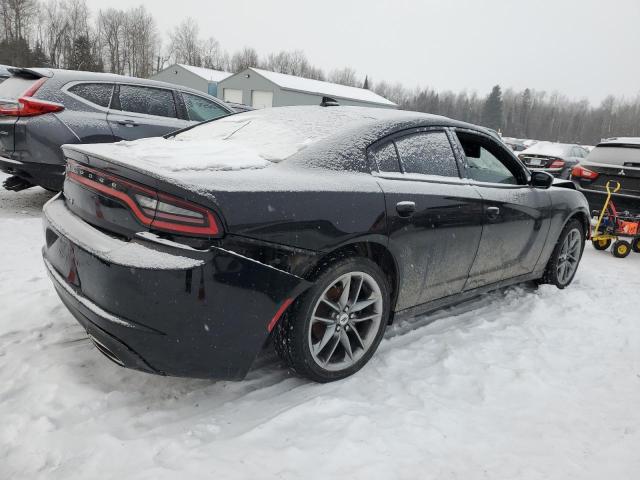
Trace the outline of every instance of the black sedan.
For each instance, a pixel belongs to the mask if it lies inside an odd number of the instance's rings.
[[[531,280],[567,287],[574,277],[588,231],[589,213],[586,200],[568,181],[555,185],[547,172],[530,173],[508,148],[483,128],[437,116],[391,110],[332,106],[275,108],[242,113],[202,124],[172,136],[112,144],[63,146],[67,167],[64,191],[45,206],[45,263],[59,296],[102,353],[120,365],[165,375],[241,379],[268,340],[293,370],[318,382],[332,381],[355,373],[372,357],[389,323],[437,309],[503,286]]]

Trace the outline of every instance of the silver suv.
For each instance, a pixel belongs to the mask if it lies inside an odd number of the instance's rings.
[[[204,121],[235,113],[236,109],[205,93],[161,82],[112,74],[46,69],[10,68],[11,76],[0,84],[0,170],[11,175],[4,183],[5,188],[16,191],[36,185],[52,190],[62,190],[65,163],[60,146],[66,144],[112,142],[158,136]]]

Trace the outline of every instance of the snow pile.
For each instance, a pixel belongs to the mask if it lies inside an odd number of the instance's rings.
[[[38,252],[43,241],[39,213],[40,207],[50,195],[36,188],[21,193],[0,192],[0,416],[0,478],[15,479],[230,479],[396,479],[610,479],[636,479],[640,470],[640,324],[637,313],[639,254],[620,260],[588,246],[574,285],[562,291],[549,286],[511,288],[427,317],[392,327],[370,364],[355,376],[336,384],[316,385],[286,374],[271,352],[266,352],[245,381],[233,383],[158,377],[119,368],[100,355],[54,293]]]

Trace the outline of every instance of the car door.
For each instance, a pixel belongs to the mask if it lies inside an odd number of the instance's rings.
[[[423,128],[405,131],[371,145],[368,152],[371,165],[385,196],[390,251],[398,263],[399,285],[396,309],[400,310],[460,292],[464,286],[479,244],[482,226],[479,220],[482,206],[480,196],[475,189],[460,177],[457,162],[452,150],[449,136],[444,129]]]
[[[143,85],[119,84],[116,89],[113,102],[107,116],[109,124],[115,138],[125,140],[133,140],[146,137],[161,136],[172,131],[186,127],[192,124],[185,118],[179,118],[176,97],[173,90],[164,88],[152,87]]]
[[[68,108],[59,113],[59,117],[64,123],[78,138],[81,143],[90,143],[113,142],[113,135],[107,121],[107,115],[115,85],[111,82],[93,82],[75,81],[67,84],[61,89],[76,102],[65,104]]]
[[[529,176],[526,170],[507,149],[489,135],[474,131],[462,129],[456,129],[457,150],[463,159],[463,172],[482,199],[482,235],[477,254],[469,275],[465,290],[479,287],[506,279],[528,274],[533,271],[545,244],[550,225],[551,205],[549,191],[535,188],[529,185]]]

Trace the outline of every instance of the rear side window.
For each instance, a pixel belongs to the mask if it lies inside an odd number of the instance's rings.
[[[88,101],[89,102],[102,107],[109,107],[114,86],[113,84],[105,83],[80,83],[82,84],[77,84],[69,88],[68,91]]]
[[[195,121],[205,121],[220,117],[228,114],[229,113],[216,103],[199,96],[186,93],[182,93],[185,102],[188,114],[190,120]]]
[[[405,173],[413,173],[444,176],[451,177],[458,177],[458,171],[455,158],[449,141],[445,132],[422,132],[399,138],[395,141],[400,158],[401,163]]]
[[[372,150],[370,153],[370,157],[375,163],[380,172],[401,172],[396,149],[393,142],[389,142]]]
[[[128,85],[121,85],[119,97],[121,110],[129,112],[158,116],[176,118],[176,109],[173,91],[157,88]]]

